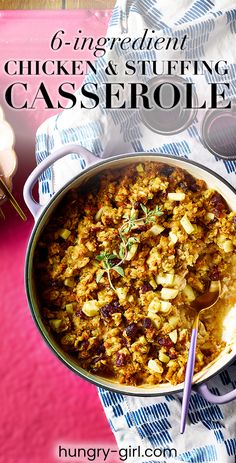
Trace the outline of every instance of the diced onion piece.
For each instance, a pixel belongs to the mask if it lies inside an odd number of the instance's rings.
[[[180,320],[178,316],[174,315],[170,317],[169,318],[168,323],[171,328],[174,329],[176,328]]]
[[[159,354],[158,359],[159,357],[159,360],[163,363],[168,363],[170,359],[170,357],[164,353],[160,351]]]
[[[211,281],[210,288],[209,287],[209,292],[217,292],[219,289],[219,281]]]
[[[138,164],[136,167],[137,172],[142,173],[140,172],[144,172],[143,165],[142,164]]]
[[[182,289],[185,287],[186,283],[186,282],[185,278],[179,275],[175,275],[174,277],[173,286],[175,286]]]
[[[128,261],[132,260],[132,259],[136,253],[138,248],[138,243],[133,243],[131,247],[127,254],[126,259]]]
[[[217,239],[217,244],[219,245],[224,243],[227,239],[226,235],[222,234],[221,233]]]
[[[158,361],[159,360],[150,359],[148,363],[148,368],[151,370],[156,373],[161,373],[159,374],[163,373],[163,368]]]
[[[61,319],[53,319],[49,320],[49,323],[52,329],[56,331],[60,328],[62,321]]]
[[[168,368],[176,367],[176,360],[170,360],[168,363]]]
[[[66,278],[64,281],[64,285],[72,288],[73,286],[74,288],[75,282],[73,277],[68,277],[70,278]]]
[[[178,239],[177,235],[173,232],[170,232],[169,234],[169,238],[172,243],[176,244],[178,240]]]
[[[233,245],[232,241],[231,240],[227,240],[225,241],[224,241],[222,246],[224,251],[227,253],[230,252],[232,252],[234,248]]]
[[[204,356],[202,352],[198,352],[196,355],[196,359],[197,359],[199,363],[203,362]]]
[[[212,221],[213,219],[214,221],[215,215],[213,213],[209,212],[205,215],[205,218]]]
[[[157,289],[157,284],[154,278],[151,278],[149,281],[149,283],[155,291],[156,287]]]
[[[153,312],[155,313],[159,311],[161,306],[160,300],[156,297],[150,302],[150,303],[148,307],[148,311]]]
[[[183,290],[184,295],[185,295],[189,302],[191,302],[196,299],[196,296],[192,288],[189,284],[186,284],[185,288]]]
[[[95,221],[99,221],[103,213],[104,207],[101,207],[97,212],[95,216]]]
[[[165,300],[170,300],[175,298],[178,294],[178,289],[166,288],[162,288],[161,293],[161,298]]]
[[[156,328],[159,329],[161,327],[162,321],[161,317],[155,313],[151,311],[150,310],[147,314],[147,317],[151,319]]]
[[[168,301],[160,301],[160,311],[164,313],[168,313],[172,307],[172,304]]]
[[[119,301],[121,304],[125,302],[127,298],[128,288],[123,287],[119,287],[115,289],[117,290],[116,291]]]
[[[174,278],[174,274],[168,273],[167,273],[162,276],[163,275],[157,275],[156,280],[157,284],[159,284],[163,286],[165,285],[167,286],[171,286],[173,284]]]
[[[169,333],[169,336],[173,343],[175,344],[177,342],[177,338],[178,334],[177,335],[177,331],[176,329],[174,330],[173,331]]]
[[[99,303],[97,300],[89,300],[91,301],[87,301],[83,304],[82,311],[83,313],[88,316],[91,317],[98,315],[99,313],[100,308]]]
[[[186,232],[186,233],[190,234],[194,232],[194,228],[193,226],[186,215],[184,215],[180,221],[180,222],[182,226]]]
[[[70,314],[73,314],[74,308],[75,308],[77,304],[75,303],[68,303],[70,304],[66,304],[65,309],[66,307],[66,312]]]
[[[66,229],[61,229],[59,232],[59,236],[65,240],[68,240],[66,239],[70,236],[71,232],[70,230]]]
[[[150,228],[150,232],[155,236],[159,235],[165,228],[162,226],[158,225],[154,225]]]
[[[180,192],[174,192],[172,193],[168,193],[168,199],[174,201],[182,201],[184,200],[186,195],[184,194],[186,193]]]

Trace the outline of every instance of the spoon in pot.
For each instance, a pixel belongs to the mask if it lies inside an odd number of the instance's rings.
[[[185,377],[183,396],[182,405],[181,417],[180,432],[182,434],[184,433],[188,411],[192,385],[192,380],[194,372],[195,363],[195,359],[197,339],[199,320],[201,314],[205,311],[213,307],[218,300],[220,296],[221,290],[221,285],[220,281],[214,283],[213,287],[211,288],[205,293],[196,298],[190,305],[197,311],[192,327],[192,331],[190,344],[187,363]]]

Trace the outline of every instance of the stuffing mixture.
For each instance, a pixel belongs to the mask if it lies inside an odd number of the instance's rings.
[[[192,324],[195,313],[191,305],[197,296],[218,284],[220,279],[223,289],[223,296],[213,309],[201,317],[198,339],[195,372],[199,371],[220,354],[226,344],[221,340],[220,320],[226,287],[232,287],[233,279],[232,270],[236,255],[236,213],[230,211],[225,201],[218,192],[208,188],[204,181],[195,179],[187,171],[158,162],[133,163],[119,170],[106,170],[79,190],[72,190],[64,198],[42,233],[37,246],[34,263],[38,288],[38,295],[43,321],[64,350],[77,359],[79,365],[90,372],[127,385],[157,384],[169,382],[174,385],[184,380]]]

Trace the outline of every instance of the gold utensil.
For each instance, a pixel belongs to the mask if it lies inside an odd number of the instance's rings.
[[[199,320],[201,314],[211,308],[218,300],[220,296],[221,290],[221,285],[220,281],[214,282],[215,283],[212,289],[211,288],[205,293],[201,295],[193,301],[192,301],[191,305],[197,312],[192,327],[192,331],[187,363],[185,377],[183,396],[181,417],[180,432],[181,434],[184,433],[187,418],[192,385],[192,380],[194,372],[195,363],[195,359],[197,339]]]
[[[0,177],[0,188],[4,194],[9,200],[12,205],[20,216],[23,221],[26,221],[27,219],[27,218],[23,211],[14,197],[7,186],[3,180],[1,174]]]

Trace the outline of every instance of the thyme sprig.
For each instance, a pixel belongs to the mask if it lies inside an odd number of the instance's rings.
[[[105,272],[107,274],[110,286],[114,291],[116,291],[112,283],[111,278],[110,271],[113,270],[117,272],[120,276],[124,277],[124,272],[123,268],[119,265],[120,263],[113,265],[112,263],[113,259],[117,259],[117,257],[115,254],[111,254],[105,251],[104,251],[95,257],[98,261],[102,261],[103,263],[104,270],[101,270],[98,275],[95,282],[99,283]]]
[[[131,236],[127,237],[131,230],[135,228],[138,223],[148,224],[154,222],[156,217],[163,215],[161,207],[156,206],[154,210],[148,210],[146,206],[142,204],[139,205],[144,213],[144,217],[137,218],[136,213],[133,207],[129,216],[128,215],[124,216],[124,222],[122,226],[118,229],[121,242],[119,248],[119,255],[120,261],[114,264],[112,261],[117,258],[117,254],[111,254],[105,251],[96,256],[97,260],[102,262],[104,269],[101,269],[95,281],[98,283],[106,272],[108,277],[109,283],[111,288],[116,292],[116,290],[112,283],[110,271],[113,270],[117,272],[120,276],[125,277],[124,270],[121,265],[127,260],[128,254],[131,249],[133,245],[139,243],[139,240],[135,237]]]
[[[154,210],[152,210],[148,211],[147,207],[142,204],[140,206],[143,211],[145,215],[145,223],[147,224],[151,222],[155,222],[155,217],[162,216],[163,214],[163,212],[160,206],[156,206]]]

